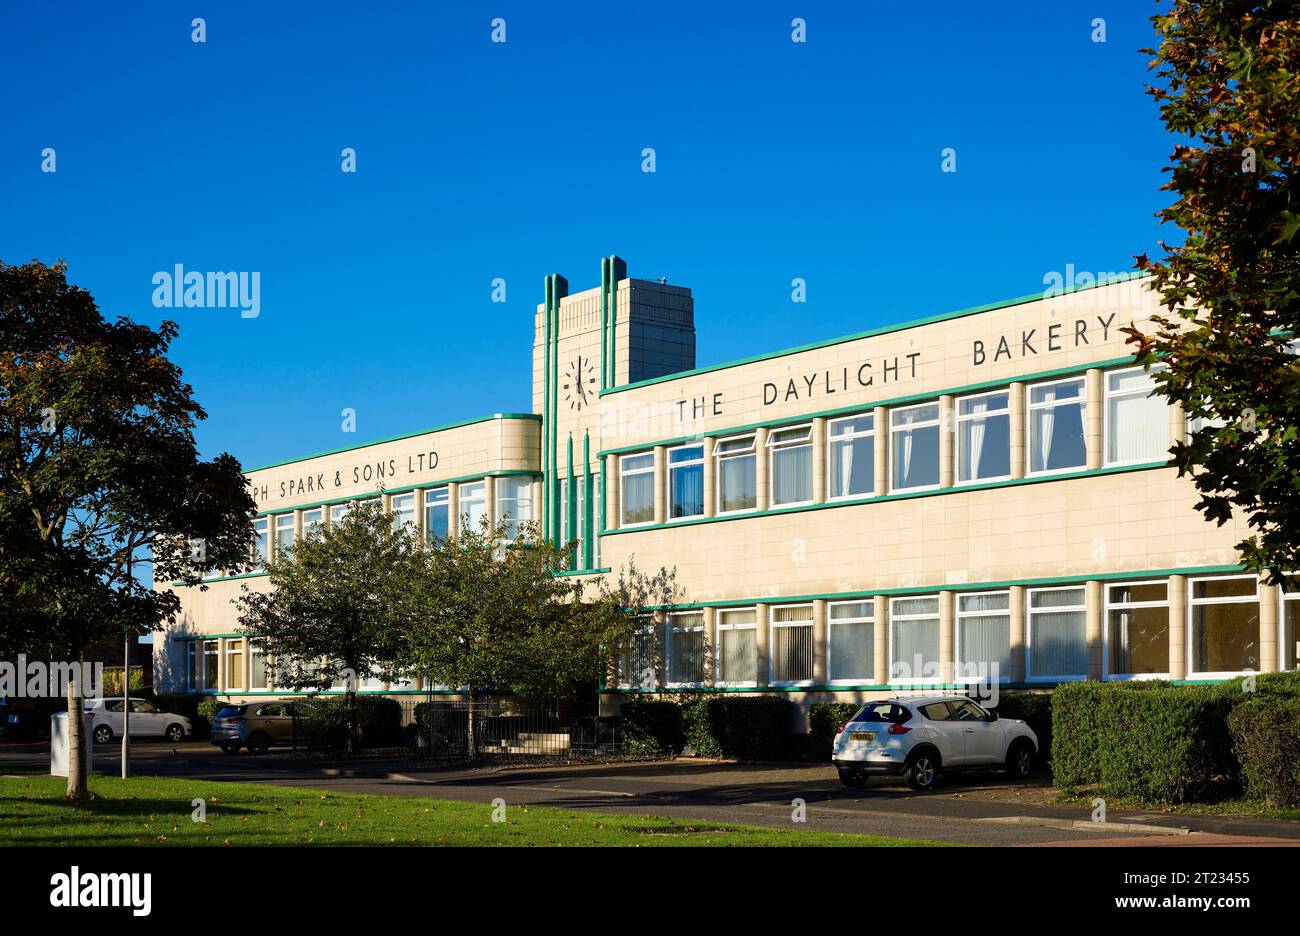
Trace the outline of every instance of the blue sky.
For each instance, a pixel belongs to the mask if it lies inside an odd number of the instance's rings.
[[[599,257],[616,251],[632,274],[693,288],[701,366],[1039,290],[1050,270],[1125,271],[1164,235],[1153,214],[1170,200],[1159,189],[1171,144],[1143,87],[1154,3],[1108,2],[750,3],[729,14],[698,3],[564,4],[544,13],[536,3],[194,3],[6,3],[0,14],[0,82],[7,91],[0,147],[0,260],[68,260],[71,279],[93,292],[105,313],[182,326],[174,353],[210,417],[198,430],[205,455],[229,450],[249,466],[497,412],[530,410],[532,317],[547,272],[564,273],[575,291],[599,284]],[[251,320],[230,309],[154,309],[152,276],[181,263],[188,270],[259,271],[262,312]],[[806,278],[807,303],[791,303],[791,278]],[[357,173],[340,171],[342,148],[356,148]],[[790,41],[792,18],[807,20],[807,43]],[[492,18],[506,19],[507,42],[490,42]],[[194,16],[206,18],[207,42],[190,41]],[[491,303],[493,278],[506,279],[507,303]],[[943,148],[956,149],[957,172],[940,172]],[[642,173],[642,148],[656,149],[656,173]],[[356,434],[341,432],[343,408],[356,410]],[[56,150],[57,173],[40,171],[45,147]],[[1090,40],[1096,17],[1106,20],[1106,43]]]

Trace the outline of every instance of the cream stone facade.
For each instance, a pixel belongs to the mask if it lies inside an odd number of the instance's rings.
[[[926,685],[1042,687],[1073,679],[1209,679],[1296,666],[1296,598],[1243,574],[1233,545],[1249,534],[1240,521],[1214,527],[1195,512],[1195,488],[1168,465],[1168,445],[1188,430],[1181,412],[1150,395],[1151,377],[1133,365],[1123,328],[1147,323],[1158,307],[1145,280],[1132,278],[989,305],[719,365],[696,368],[693,298],[686,288],[628,277],[622,260],[601,260],[601,286],[571,295],[564,277],[548,276],[534,323],[533,413],[495,417],[249,471],[271,552],[280,531],[329,520],[330,508],[381,493],[389,507],[414,504],[412,521],[425,528],[427,503],[447,503],[447,533],[464,514],[535,520],[549,539],[574,543],[572,575],[598,575],[625,567],[674,568],[682,600],[648,624],[656,665],[632,673],[615,666],[601,699],[608,710],[630,695],[690,692],[782,692],[798,702],[864,699]],[[157,643],[160,669],[196,691],[274,691],[249,674],[250,644],[237,631],[231,599],[241,585],[266,587],[256,571],[181,590],[184,613],[175,633]]]

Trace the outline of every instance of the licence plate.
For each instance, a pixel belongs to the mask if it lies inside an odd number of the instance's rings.
[[[850,732],[850,741],[857,742],[869,742],[874,740],[874,733],[858,731]]]

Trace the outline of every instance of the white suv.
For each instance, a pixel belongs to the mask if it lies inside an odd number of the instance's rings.
[[[837,733],[833,745],[833,761],[845,786],[862,787],[870,774],[900,775],[913,790],[931,790],[939,774],[970,768],[1003,767],[1018,780],[1028,777],[1034,768],[1038,750],[1037,736],[1022,719],[1000,719],[996,713],[960,696],[919,696],[896,698],[866,703]]]

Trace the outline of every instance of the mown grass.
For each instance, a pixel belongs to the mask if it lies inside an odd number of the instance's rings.
[[[937,843],[870,835],[840,834],[801,829],[776,829],[659,817],[583,813],[544,807],[504,806],[505,822],[493,821],[493,804],[406,797],[387,797],[265,785],[141,777],[128,779],[95,775],[90,780],[91,799],[77,804],[64,799],[65,780],[46,776],[0,776],[0,845],[256,846],[421,845],[488,846],[872,846],[932,845]],[[206,804],[206,822],[193,821],[197,798]]]

